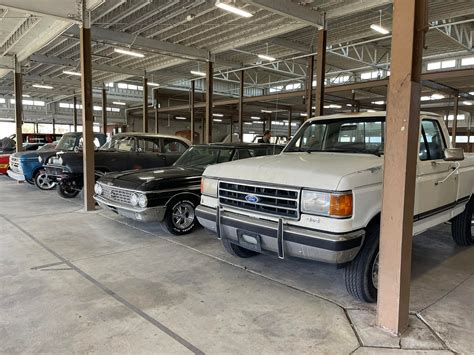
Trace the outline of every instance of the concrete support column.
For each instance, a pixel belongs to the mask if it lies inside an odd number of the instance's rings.
[[[401,334],[408,325],[413,225],[416,168],[418,151],[420,102],[421,86],[420,81],[424,34],[423,29],[427,28],[427,17],[426,0],[394,0],[393,13],[391,56],[391,75],[389,83],[386,130],[383,191],[381,223],[378,286],[377,325],[394,334]]]
[[[324,115],[324,92],[325,72],[326,52],[327,32],[325,28],[318,30],[317,40],[316,75],[317,79],[316,92],[315,104],[316,108],[315,115],[317,116]],[[308,118],[310,117],[308,112]]]
[[[75,95],[73,98],[73,131],[76,132],[77,132],[77,98]]]
[[[102,91],[102,132],[105,134],[107,134],[107,109],[106,111],[107,105],[107,94],[105,84],[103,84]]]
[[[307,115],[305,119],[310,119],[313,115],[313,85],[312,85],[314,74],[314,59],[315,59],[314,55],[311,55],[308,59],[307,69],[306,88],[306,111]]]
[[[143,79],[143,132],[147,133],[149,129],[148,114],[148,82],[146,76],[144,76]]]
[[[213,103],[213,64],[210,60],[207,65],[206,74],[206,107],[204,127],[204,143],[212,143],[212,125]]]
[[[15,105],[15,116],[16,138],[16,151],[19,152],[23,150],[23,141],[22,128],[23,120],[22,87],[22,79],[21,66],[17,59],[16,54],[13,59],[14,63],[14,83]]]
[[[239,98],[239,121],[238,119],[239,127],[239,136],[240,142],[243,142],[243,107],[244,87],[244,74],[245,74],[244,70],[240,70],[240,77]]]
[[[84,183],[84,206],[86,211],[93,211],[95,208],[95,202],[93,198],[95,179],[95,159],[94,152],[93,113],[92,88],[91,51],[91,32],[90,27],[89,14],[86,10],[86,5],[84,0],[82,4],[83,22],[80,31],[80,51],[81,77],[82,113],[83,135],[83,161]]]
[[[153,91],[154,105],[155,111],[154,109],[155,122],[154,120],[155,128],[155,133],[158,134],[159,130],[159,112],[158,93],[158,89],[154,89]]]
[[[194,140],[195,122],[195,82],[193,79],[191,82],[190,101],[190,118],[191,144],[195,144]]]
[[[459,112],[459,94],[457,93],[455,93],[454,100],[454,105],[453,120],[451,133],[452,139],[452,146],[455,147],[456,145],[457,125],[457,120]],[[449,121],[449,116],[448,119]]]

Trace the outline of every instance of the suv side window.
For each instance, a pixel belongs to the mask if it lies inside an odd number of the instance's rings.
[[[184,153],[187,149],[186,145],[181,142],[181,141],[173,139],[164,139],[163,146],[163,152],[166,153]]]
[[[422,121],[420,141],[419,159],[423,161],[426,160],[434,160],[443,159],[443,152],[446,147],[446,144],[438,121],[426,119]]]

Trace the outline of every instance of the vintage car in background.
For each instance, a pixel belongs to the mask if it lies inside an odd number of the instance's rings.
[[[276,144],[285,145],[287,144],[289,140],[287,136],[285,135],[273,135],[270,139],[270,143],[272,144]],[[259,143],[262,138],[263,140],[263,135],[261,134],[255,136],[252,142],[255,143]]]
[[[194,229],[197,223],[194,211],[200,200],[200,182],[202,173],[207,166],[230,161],[276,154],[280,153],[283,147],[269,144],[209,144],[192,146],[170,167],[141,170],[137,172],[131,171],[107,174],[97,181],[95,188],[95,199],[102,208],[111,210],[122,216],[145,222],[160,222],[170,232],[177,235],[189,233]]]
[[[43,190],[49,190],[55,188],[55,182],[48,178],[44,171],[43,164],[49,158],[59,152],[76,151],[82,144],[82,133],[65,133],[55,147],[52,142],[45,145],[38,150],[34,151],[27,151],[11,154],[9,163],[10,167],[7,173],[12,178],[19,181],[26,181],[32,184]],[[106,136],[102,133],[94,133],[94,143],[97,148],[106,143]]]
[[[111,141],[99,149],[95,151],[95,169],[96,177],[100,177],[109,172],[170,166],[189,148],[191,142],[181,137],[157,134],[135,133],[122,133],[112,137]],[[58,183],[58,192],[61,197],[68,198],[73,198],[83,189],[83,152],[59,152],[54,156],[50,157],[45,166],[45,171],[49,178]]]

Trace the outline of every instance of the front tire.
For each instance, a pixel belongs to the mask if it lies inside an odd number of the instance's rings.
[[[190,233],[195,228],[197,224],[197,220],[195,210],[197,203],[187,198],[178,199],[169,204],[165,216],[165,218],[162,224],[165,229],[169,232],[175,235],[182,235]]]
[[[51,181],[46,174],[44,170],[40,170],[35,174],[34,179],[34,183],[39,189],[44,190],[51,190],[55,188],[56,184],[55,182]]]
[[[259,254],[258,252],[243,248],[231,242],[230,240],[223,238],[222,241],[224,247],[227,252],[234,256],[236,256],[242,258],[247,258],[255,256]]]
[[[67,185],[60,184],[57,190],[60,197],[68,199],[76,197],[79,193],[80,191],[77,190]]]
[[[365,241],[363,246],[356,257],[345,269],[345,282],[348,293],[359,300],[370,303],[376,302],[377,298],[378,279],[379,241],[380,227],[378,223],[369,227],[366,232]]]
[[[464,211],[460,214],[452,219],[451,227],[452,231],[452,235],[453,239],[457,245],[462,246],[469,246],[474,244],[473,232],[474,222],[473,218],[474,204],[474,198],[471,198],[469,202],[467,203]]]

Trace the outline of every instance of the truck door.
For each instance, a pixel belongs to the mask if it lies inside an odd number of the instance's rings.
[[[449,208],[449,205],[456,201],[458,180],[457,174],[454,174],[445,181],[441,183],[455,167],[455,162],[448,162],[443,160],[443,150],[448,146],[438,120],[426,118],[421,121],[419,158],[418,156],[415,201],[415,216],[422,214],[429,214],[439,212],[444,208]]]

